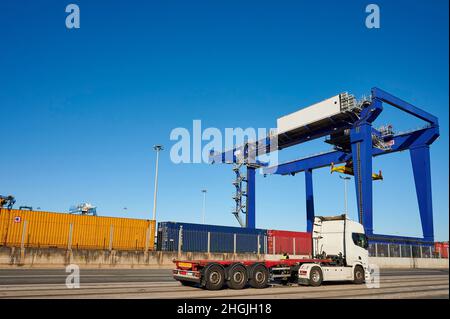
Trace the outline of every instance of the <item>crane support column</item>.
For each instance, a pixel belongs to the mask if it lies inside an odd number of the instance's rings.
[[[247,166],[247,189],[246,212],[246,227],[248,228],[255,229],[255,174],[255,168]]]
[[[313,228],[314,218],[315,214],[314,213],[314,203],[313,190],[312,169],[309,169],[305,170],[305,184],[306,196],[307,228],[307,232],[312,232]]]
[[[410,149],[410,154],[412,165],[415,183],[417,197],[421,221],[423,233],[424,240],[434,241],[434,237],[432,207],[431,171],[430,166],[430,153],[428,145],[424,144]]]
[[[372,185],[372,127],[369,123],[365,122],[351,129],[350,136],[353,162],[354,176],[356,189],[359,221],[364,226],[366,234],[370,235],[373,234],[373,207],[372,198],[373,194]]]

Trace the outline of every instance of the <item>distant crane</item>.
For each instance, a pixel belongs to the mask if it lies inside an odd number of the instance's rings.
[[[0,208],[3,208],[12,209],[12,208],[16,201],[14,197],[10,195],[6,196],[4,196],[0,195]]]
[[[89,203],[83,203],[75,206],[73,206],[69,209],[69,213],[71,214],[90,215],[97,216],[96,209],[96,207]]]

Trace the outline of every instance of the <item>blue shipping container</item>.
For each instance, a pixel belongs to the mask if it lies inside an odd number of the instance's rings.
[[[211,225],[171,222],[159,222],[158,226],[157,249],[164,251],[178,251],[180,227],[182,230],[182,251],[191,252],[208,252],[208,234],[209,232],[210,253],[233,253],[235,248],[235,240],[236,242],[236,253],[264,253],[264,250],[267,231],[260,229],[250,229],[246,228]],[[259,237],[259,248],[258,245],[258,235]]]

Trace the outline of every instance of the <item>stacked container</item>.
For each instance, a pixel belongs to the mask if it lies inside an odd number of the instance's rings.
[[[311,256],[312,248],[312,244],[311,233],[305,232],[284,231],[278,230],[267,230],[267,238],[268,254],[282,254],[287,253],[293,255],[300,255]]]
[[[436,255],[441,257],[442,258],[448,258],[449,250],[449,243],[447,242],[435,242],[435,253]]]
[[[258,253],[263,254],[265,250],[266,230],[211,225],[171,222],[158,222],[157,250],[166,251],[177,251],[179,247],[179,238],[180,232],[182,237],[181,246],[181,250],[187,252],[201,252],[222,253]]]
[[[154,250],[154,241],[155,221],[138,219],[76,215],[65,213],[58,213],[9,209],[0,209],[0,246],[15,247],[57,248],[74,249],[105,249],[128,250]]]

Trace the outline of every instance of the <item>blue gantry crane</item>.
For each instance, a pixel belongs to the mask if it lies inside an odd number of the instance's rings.
[[[399,242],[429,243],[434,241],[430,158],[430,146],[439,136],[439,123],[436,117],[421,109],[379,88],[372,88],[370,97],[357,101],[353,95],[344,93],[277,119],[277,132],[255,142],[248,142],[225,152],[211,152],[210,157],[211,162],[233,164],[235,172],[240,172],[241,168],[246,168],[246,173],[237,173],[236,185],[236,209],[233,213],[238,217],[240,212],[245,214],[245,222],[239,221],[243,227],[255,228],[255,170],[261,168],[264,174],[293,175],[304,171],[305,175],[307,231],[312,232],[314,217],[313,171],[319,168],[344,163],[354,176],[359,220],[364,226],[366,233],[372,241],[395,240]],[[423,234],[423,238],[415,238],[375,234],[373,230],[373,216],[372,163],[373,157],[384,155],[409,149]],[[326,136],[326,142],[333,146],[333,150],[320,154],[302,158],[272,166],[258,160],[259,156],[276,150],[280,150]],[[425,125],[421,128],[401,133],[395,133],[392,126],[373,127],[373,123],[387,106],[394,107],[424,121]],[[245,182],[244,189],[241,182]]]

